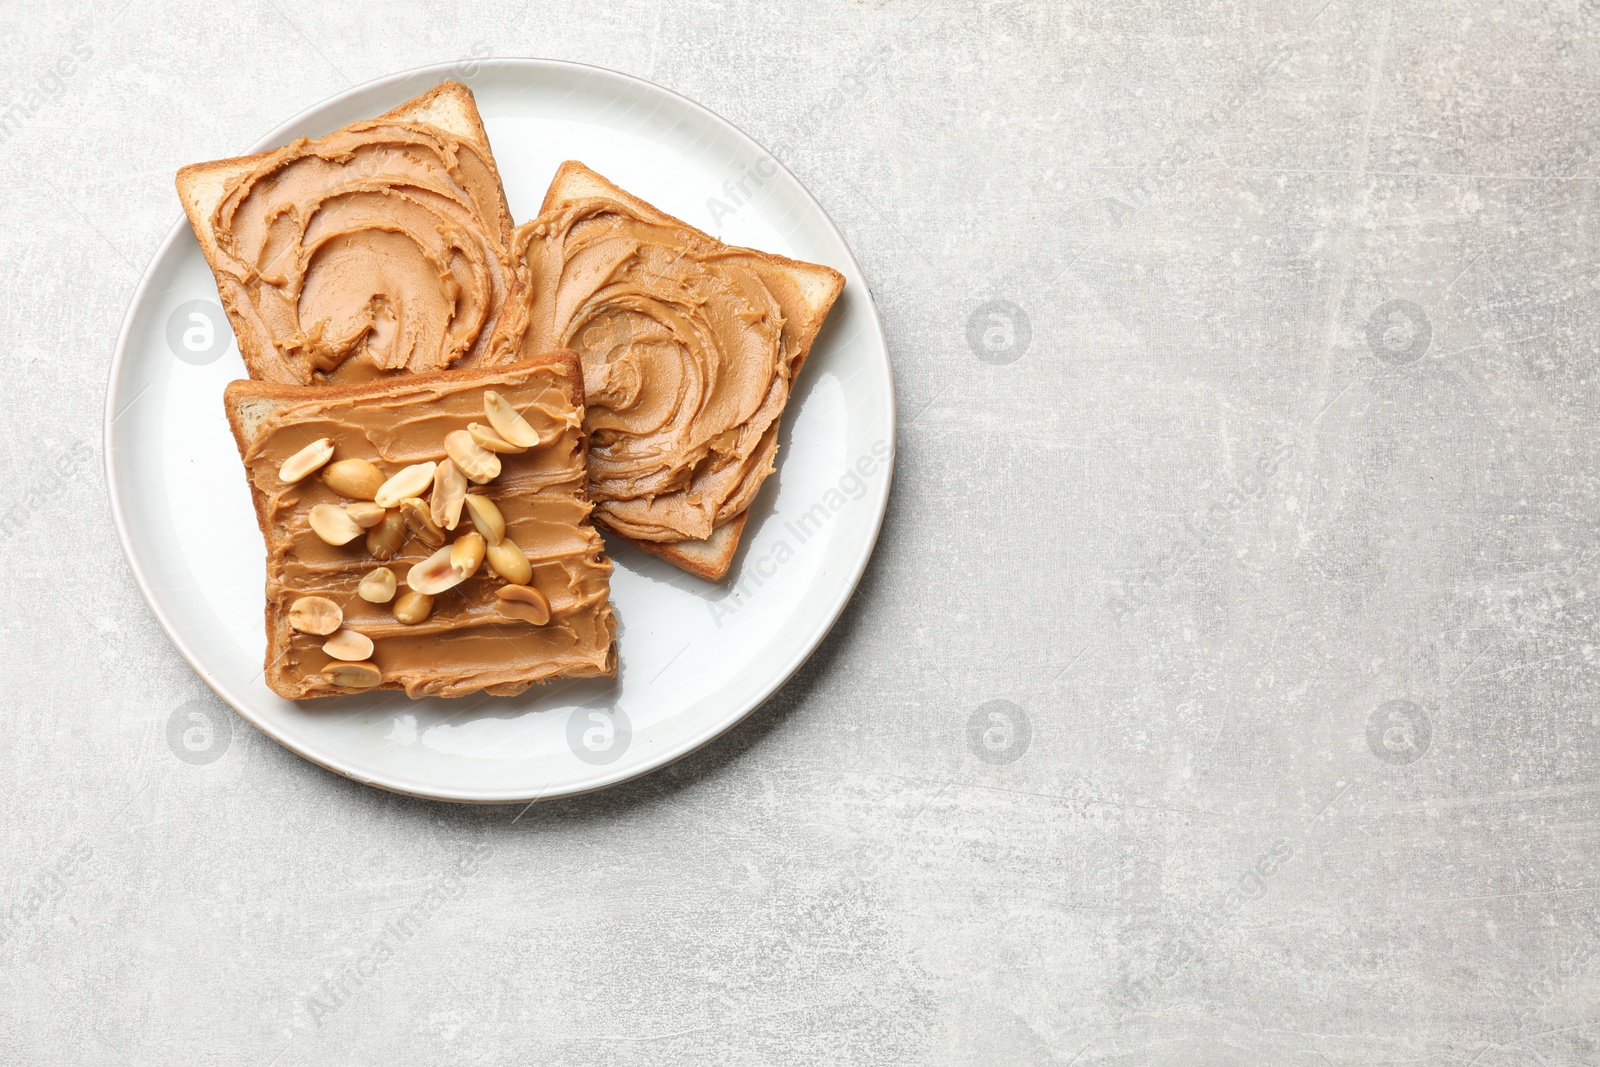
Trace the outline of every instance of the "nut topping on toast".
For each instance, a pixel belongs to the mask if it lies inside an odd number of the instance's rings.
[[[353,662],[367,660],[374,652],[374,644],[370,638],[354,630],[342,629],[333,634],[322,646],[324,652],[334,659]]]
[[[497,610],[511,617],[540,626],[547,624],[552,616],[549,601],[538,589],[524,585],[508,585],[496,589]]]
[[[367,532],[365,543],[368,553],[374,558],[380,561],[391,560],[402,548],[406,537],[407,525],[404,517],[399,510],[388,510],[381,521]]]
[[[502,466],[499,456],[483,447],[468,430],[455,430],[446,436],[444,445],[447,455],[464,474],[475,483],[484,484],[492,480],[500,474]]]
[[[475,528],[484,538],[487,545],[497,545],[503,539],[506,528],[506,522],[500,510],[493,500],[481,494],[469,494],[465,498],[466,509]]]
[[[390,508],[397,507],[403,499],[418,497],[429,487],[435,472],[436,464],[430,461],[409,465],[387,479],[376,492],[373,499],[380,507]]]
[[[493,390],[487,390],[484,394],[485,414],[496,434],[505,441],[522,449],[531,448],[541,443],[539,435],[526,420],[501,394]]]
[[[465,577],[471,577],[477,572],[485,557],[487,547],[484,537],[475,531],[469,531],[458,537],[451,547],[450,565]]]
[[[321,674],[329,683],[343,688],[358,689],[369,689],[380,685],[382,681],[382,673],[375,664],[368,662],[334,662],[323,668]]]
[[[344,510],[362,529],[369,530],[383,521],[388,512],[371,500],[359,500],[345,506]]]
[[[410,568],[405,580],[411,590],[430,596],[435,596],[454,588],[467,579],[468,575],[453,565],[454,546],[441,548],[421,562]]]
[[[326,464],[334,452],[334,441],[330,438],[322,438],[309,444],[283,462],[279,470],[279,479],[288,485],[297,482]]]
[[[400,595],[394,602],[392,611],[398,621],[406,625],[416,625],[426,620],[432,612],[433,604],[433,596],[412,590]]]
[[[397,578],[389,567],[381,567],[373,570],[364,576],[358,586],[358,594],[362,599],[375,604],[386,604],[394,599],[398,586]]]
[[[453,530],[457,527],[467,489],[467,481],[453,461],[446,458],[435,470],[430,498],[430,516],[435,524],[447,530]]]
[[[309,525],[319,538],[330,545],[339,546],[345,545],[363,533],[363,527],[342,508],[335,504],[322,503],[316,505],[310,510],[308,518]]]
[[[321,476],[325,484],[339,495],[356,500],[373,501],[386,479],[381,469],[368,460],[353,458],[333,462],[324,469]]]
[[[229,418],[241,447],[267,548],[267,682],[289,700],[327,697],[364,688],[402,689],[414,697],[485,692],[508,695],[550,678],[615,675],[615,622],[607,595],[611,566],[590,517],[581,423],[581,369],[571,353],[556,353],[507,367],[394,377],[369,384],[325,388],[237,382],[228,388]],[[484,415],[484,391],[497,390],[552,447],[497,454],[472,441],[466,427]],[[318,476],[285,486],[277,476],[284,458],[323,435],[335,442],[335,453]],[[500,477],[487,487],[473,487],[443,446],[452,432],[472,443],[470,458],[498,465]],[[561,623],[534,635],[542,597],[562,610]],[[530,589],[508,615],[495,591],[509,581]],[[383,502],[344,495],[382,491]],[[410,494],[384,506],[396,489]],[[510,525],[520,544],[505,540]]]
[[[399,502],[399,512],[403,516],[405,525],[410,532],[430,548],[437,548],[444,544],[445,538],[444,530],[433,521],[429,506],[418,497],[409,497]]]
[[[288,613],[289,624],[296,631],[316,635],[329,635],[339,628],[343,620],[343,612],[333,600],[319,596],[307,596],[297,599],[291,606]]]
[[[501,454],[519,454],[527,450],[522,447],[514,445],[500,437],[491,427],[486,427],[479,423],[471,422],[467,428],[469,433],[478,444],[488,451]]]
[[[486,557],[490,568],[507,582],[517,585],[525,585],[532,579],[532,567],[525,554],[517,544],[508,538],[504,538],[487,548]]]

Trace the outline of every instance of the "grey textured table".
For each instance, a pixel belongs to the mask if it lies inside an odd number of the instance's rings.
[[[1596,570],[1597,118],[1600,10],[1576,4],[1078,2],[536,5],[238,5],[112,0],[98,10],[6,5],[0,262],[4,270],[4,680],[0,1063],[299,1064],[1571,1064],[1600,1062],[1600,801]],[[731,735],[679,765],[607,793],[519,810],[423,803],[355,785],[301,761],[235,718],[198,756],[167,741],[175,709],[209,695],[154,624],[121,560],[99,473],[101,402],[114,335],[137,278],[179,212],[171,179],[180,164],[234,153],[290,114],[355,82],[423,63],[487,54],[554,55],[634,72],[699,99],[775,148],[841,223],[872,281],[895,359],[901,423],[895,490],[875,560],[842,622],[799,676]]]

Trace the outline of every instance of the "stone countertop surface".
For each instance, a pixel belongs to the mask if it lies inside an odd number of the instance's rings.
[[[8,5],[0,96],[5,538],[0,564],[8,705],[0,751],[0,1062],[23,1064],[565,1064],[1544,1065],[1600,1063],[1600,667],[1597,662],[1600,18],[1592,4],[1051,0],[469,5],[112,0],[99,6]],[[181,164],[233,154],[293,113],[356,83],[416,65],[487,55],[542,55],[604,65],[656,81],[707,105],[779,152],[841,225],[871,281],[894,359],[900,423],[894,489],[876,556],[843,619],[801,673],[739,728],[689,759],[621,788],[517,811],[417,801],[356,785],[294,756],[229,713],[202,762],[167,741],[180,707],[213,698],[156,626],[121,557],[100,471],[102,403],[114,338],[135,285],[179,211],[171,176]]]

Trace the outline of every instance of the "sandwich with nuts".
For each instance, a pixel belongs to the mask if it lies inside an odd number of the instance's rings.
[[[622,539],[706,580],[721,580],[731,564],[754,497],[773,468],[781,415],[814,340],[843,285],[843,276],[829,267],[724,244],[621,189],[581,163],[570,161],[559,167],[538,217],[517,229],[512,247],[520,275],[511,332],[520,334],[522,354],[567,347],[582,358],[590,440],[589,475],[596,522]]]
[[[517,276],[510,258],[511,218],[497,169],[471,91],[457,82],[447,82],[375,119],[357,122],[315,140],[302,138],[271,152],[186,166],[177,175],[178,193],[215,280],[252,379],[289,384],[354,383],[409,372],[427,372],[508,360],[515,340],[502,331],[502,311],[514,294]]]
[[[513,695],[542,680],[616,674],[615,621],[609,601],[610,562],[589,516],[581,366],[574,354],[560,351],[496,367],[409,375],[360,385],[302,386],[236,380],[225,390],[225,407],[247,474],[267,551],[265,680],[280,697],[302,699],[377,689],[404,689],[408,696]]]

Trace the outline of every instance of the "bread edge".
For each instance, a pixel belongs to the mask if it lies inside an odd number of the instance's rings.
[[[725,578],[736,554],[749,513],[748,509],[713,530],[710,537],[694,541],[654,542],[635,539],[619,532],[607,523],[602,514],[597,513],[594,520],[608,537],[614,537],[646,553],[660,558],[705,581],[718,583]]]

